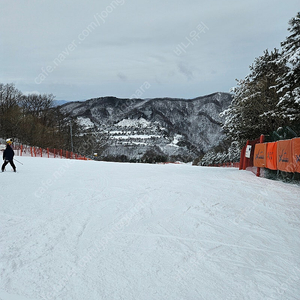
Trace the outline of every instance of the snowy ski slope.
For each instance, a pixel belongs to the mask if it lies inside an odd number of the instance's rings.
[[[6,172],[0,174],[0,300],[36,300],[40,299],[91,300],[110,299],[139,300],[168,299],[172,300],[207,299],[300,299],[300,186],[255,177],[252,173],[235,169],[195,167],[188,165],[160,165],[126,164],[25,157],[17,157],[24,165],[17,164],[18,173],[13,173],[8,165]]]

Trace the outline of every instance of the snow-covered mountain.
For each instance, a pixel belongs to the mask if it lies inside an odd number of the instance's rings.
[[[101,155],[103,157],[111,157],[124,156],[130,159],[140,159],[147,153],[155,154],[167,157],[167,159],[174,158],[189,160],[208,150],[212,147],[218,145],[223,135],[221,126],[222,120],[220,113],[229,106],[232,100],[231,94],[225,93],[215,93],[210,95],[191,99],[158,98],[145,100],[141,99],[121,99],[113,97],[104,97],[92,99],[82,102],[73,102],[65,104],[60,108],[64,111],[79,118],[82,125],[87,129],[96,131],[106,136],[105,141],[105,149],[103,148]]]
[[[66,103],[68,103],[68,101],[66,100],[53,100],[53,105],[54,107],[62,105]]]
[[[67,103],[68,103],[72,102],[68,100],[58,100],[54,99],[53,101],[53,105],[54,107],[63,105]],[[86,100],[80,100],[77,102],[81,102]]]

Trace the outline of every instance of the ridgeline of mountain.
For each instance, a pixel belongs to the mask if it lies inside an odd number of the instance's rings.
[[[62,105],[61,110],[73,116],[78,118],[85,131],[93,131],[101,136],[102,141],[106,140],[100,150],[100,158],[125,156],[129,160],[138,160],[150,154],[163,156],[169,159],[173,157],[184,160],[190,160],[205,152],[219,143],[223,136],[221,125],[223,121],[219,114],[228,107],[232,100],[232,95],[227,93],[215,93],[210,95],[189,99],[158,98],[145,100],[141,99],[121,99],[113,97],[104,97],[91,99],[84,102],[73,102]],[[104,134],[106,138],[102,139]]]

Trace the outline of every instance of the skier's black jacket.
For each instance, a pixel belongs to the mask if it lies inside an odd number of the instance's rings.
[[[14,156],[14,152],[10,145],[7,145],[7,146],[3,153],[3,160],[12,161]]]

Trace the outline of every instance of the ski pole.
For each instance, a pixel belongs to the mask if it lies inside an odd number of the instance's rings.
[[[24,164],[19,161],[15,159],[14,160],[16,161],[22,165]]]

